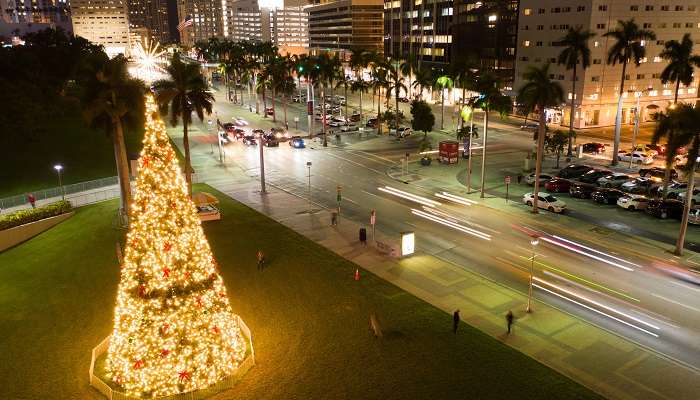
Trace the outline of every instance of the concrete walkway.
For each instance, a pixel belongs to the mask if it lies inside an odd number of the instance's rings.
[[[237,200],[265,214],[373,273],[449,313],[458,308],[464,321],[600,393],[613,399],[697,399],[700,388],[697,371],[685,367],[654,352],[543,303],[535,302],[533,314],[524,313],[527,296],[471,272],[462,267],[433,256],[421,253],[402,259],[392,258],[379,252],[371,243],[364,247],[358,240],[359,224],[342,218],[338,227],[330,227],[330,210],[269,185],[267,194],[261,195],[259,182],[234,167],[222,172],[223,167],[216,168],[203,158],[193,160],[196,169],[198,162],[210,164],[205,168],[200,168],[200,179]],[[506,335],[504,315],[511,309],[517,318],[512,335]],[[391,240],[378,231],[377,239],[383,241]]]

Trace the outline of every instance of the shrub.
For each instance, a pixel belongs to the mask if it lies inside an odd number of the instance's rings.
[[[70,202],[63,200],[41,207],[34,209],[21,210],[8,214],[0,216],[0,230],[4,230],[32,222],[62,214],[71,211],[71,206]]]

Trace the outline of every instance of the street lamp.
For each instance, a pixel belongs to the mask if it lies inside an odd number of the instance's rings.
[[[526,312],[531,313],[531,303],[533,287],[533,283],[534,265],[536,254],[535,250],[537,245],[540,243],[537,237],[536,237],[531,240],[532,252],[529,281],[528,300],[527,305]]]
[[[465,147],[463,152],[467,152],[468,156],[467,176],[466,181],[467,191],[468,195],[471,191],[471,172],[472,168],[471,149],[471,142],[473,131],[473,119],[474,111],[472,107],[467,105],[462,108],[460,113],[462,118],[465,123],[468,119],[470,123],[469,133],[468,131],[467,136],[468,140],[464,141]]]
[[[308,190],[309,208],[310,210],[308,211],[311,211],[311,205],[312,201],[311,196],[311,169],[312,163],[311,161],[307,161],[306,166],[307,164],[308,174]]]
[[[63,168],[63,166],[59,164],[55,164],[54,168],[57,172],[58,177],[59,185],[61,189],[62,195],[62,200],[65,200],[65,190],[62,181],[62,176],[61,172]]]
[[[258,137],[259,154],[260,168],[260,173],[261,193],[264,194],[266,193],[265,175],[264,154],[264,150],[263,150],[265,138],[264,138],[263,134],[259,134]]]

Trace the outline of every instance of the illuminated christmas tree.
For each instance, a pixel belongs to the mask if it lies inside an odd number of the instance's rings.
[[[216,264],[200,223],[195,206],[187,194],[187,188],[172,147],[167,136],[164,123],[159,119],[153,98],[149,95],[146,101],[146,128],[133,201],[130,212],[130,227],[127,237],[115,312],[114,327],[109,346],[106,367],[108,377],[129,395],[139,397],[158,397],[205,388],[234,373],[246,354],[247,343],[240,331],[237,316],[233,314],[222,279],[216,271]]]

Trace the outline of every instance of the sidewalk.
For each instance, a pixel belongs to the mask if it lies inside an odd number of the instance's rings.
[[[263,213],[392,283],[449,313],[458,308],[464,321],[545,364],[608,397],[618,399],[695,399],[700,391],[700,383],[697,379],[697,371],[688,369],[655,353],[550,306],[536,302],[532,314],[525,314],[526,296],[434,256],[422,253],[403,259],[393,259],[381,254],[371,245],[363,246],[357,241],[359,224],[342,218],[339,227],[330,227],[330,211],[291,194],[268,185],[268,194],[261,196],[257,182],[237,172],[234,177],[220,174],[207,176],[202,180],[235,199]],[[505,334],[505,314],[512,309],[517,318],[514,333],[509,336]],[[377,239],[388,240],[379,231]]]

